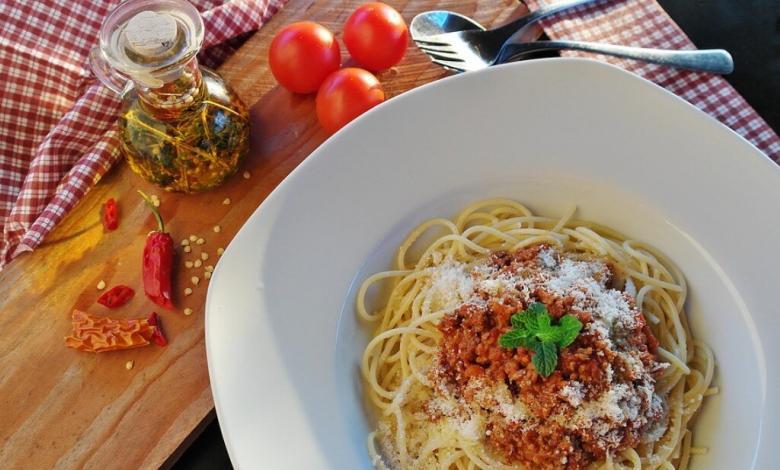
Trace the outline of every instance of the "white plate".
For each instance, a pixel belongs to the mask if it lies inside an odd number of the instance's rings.
[[[718,361],[716,381],[723,392],[706,402],[697,425],[696,444],[710,447],[709,455],[693,458],[694,469],[778,468],[780,424],[780,368],[775,361],[780,357],[778,295],[780,288],[780,172],[775,164],[730,130],[664,90],[616,68],[588,60],[558,59],[512,64],[449,78],[404,94],[376,108],[325,142],[270,195],[236,236],[219,263],[208,290],[206,328],[209,371],[220,424],[233,463],[240,468],[308,469],[323,468],[344,469],[369,468],[364,441],[369,428],[356,367],[367,335],[354,317],[354,286],[369,273],[387,268],[400,239],[416,224],[435,215],[450,215],[468,202],[491,196],[511,196],[546,214],[559,215],[572,201],[580,206],[579,216],[606,224],[659,247],[680,265],[690,284],[689,316],[694,334],[711,345]]]

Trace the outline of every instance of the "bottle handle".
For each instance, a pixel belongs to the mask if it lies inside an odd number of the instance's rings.
[[[89,63],[93,73],[100,81],[106,87],[118,95],[122,95],[129,81],[127,77],[113,69],[105,59],[99,47],[96,46],[91,49],[89,56]]]

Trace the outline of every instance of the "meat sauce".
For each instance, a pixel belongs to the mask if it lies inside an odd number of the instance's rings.
[[[663,410],[657,406],[653,407],[651,398],[647,393],[640,399],[626,399],[619,404],[633,403],[637,413],[627,412],[627,419],[598,418],[598,426],[577,426],[575,417],[577,410],[606,396],[616,384],[631,388],[652,386],[654,378],[649,375],[663,369],[656,359],[658,343],[629,296],[624,296],[630,303],[633,319],[614,337],[606,338],[593,327],[593,313],[577,308],[575,296],[557,294],[534,282],[499,294],[477,290],[483,302],[465,303],[443,319],[438,327],[442,334],[437,366],[431,374],[441,390],[448,390],[458,398],[472,404],[477,403],[479,391],[497,386],[508,388],[513,399],[524,408],[526,416],[521,420],[510,420],[498,413],[487,411],[485,440],[489,448],[508,464],[519,463],[529,468],[551,468],[580,469],[597,460],[603,460],[607,454],[638,445],[643,429],[662,418]],[[575,315],[583,324],[582,332],[571,345],[561,350],[556,370],[548,377],[539,376],[532,363],[533,352],[523,348],[507,349],[498,345],[499,337],[511,328],[510,316],[527,308],[531,302],[543,302],[555,320],[568,313]],[[492,255],[487,263],[492,276],[532,276],[545,270],[538,252],[548,248],[542,245],[511,253],[500,252]],[[581,390],[580,396],[567,400],[566,390]],[[612,281],[612,269],[608,268],[603,274],[607,283]]]

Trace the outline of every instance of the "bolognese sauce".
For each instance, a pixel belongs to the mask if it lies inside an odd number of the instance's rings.
[[[655,392],[655,381],[668,365],[658,360],[657,353],[658,344],[631,296],[619,288],[621,281],[608,263],[598,259],[578,259],[543,244],[512,253],[496,252],[471,272],[475,294],[472,299],[444,317],[437,327],[442,334],[436,365],[428,374],[436,392],[424,409],[432,421],[454,414],[480,419],[485,444],[502,460],[509,464],[519,463],[529,468],[552,468],[579,469],[629,447],[635,447],[652,432],[665,427],[667,418],[665,399]],[[561,349],[556,369],[547,377],[540,375],[532,364],[534,352],[521,347],[511,349],[499,346],[499,338],[511,328],[510,316],[527,308],[533,302],[543,302],[552,318],[557,319],[566,314],[574,315],[583,325],[582,331],[570,346]]]

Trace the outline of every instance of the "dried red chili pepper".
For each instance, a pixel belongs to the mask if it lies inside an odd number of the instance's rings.
[[[119,209],[114,199],[110,198],[103,204],[102,211],[102,221],[105,229],[109,231],[115,230],[118,226],[119,222]]]
[[[148,234],[143,254],[142,275],[145,293],[147,297],[160,306],[170,309],[174,308],[171,291],[173,262],[175,252],[173,238],[165,231],[162,217],[150,198],[145,193],[138,191],[151,209],[158,223],[158,230]]]
[[[86,352],[103,352],[128,349],[145,346],[153,342],[160,346],[165,346],[167,341],[162,332],[157,314],[153,313],[146,318],[116,319],[105,317],[94,316],[75,309],[72,314],[72,333],[64,339],[66,346]]]
[[[152,312],[147,319],[148,324],[154,327],[154,331],[149,339],[157,345],[162,347],[167,345],[167,340],[162,331],[158,316],[156,312]]]
[[[134,290],[128,286],[122,285],[117,285],[103,294],[98,298],[97,302],[109,308],[117,308],[127,303],[134,295]]]

